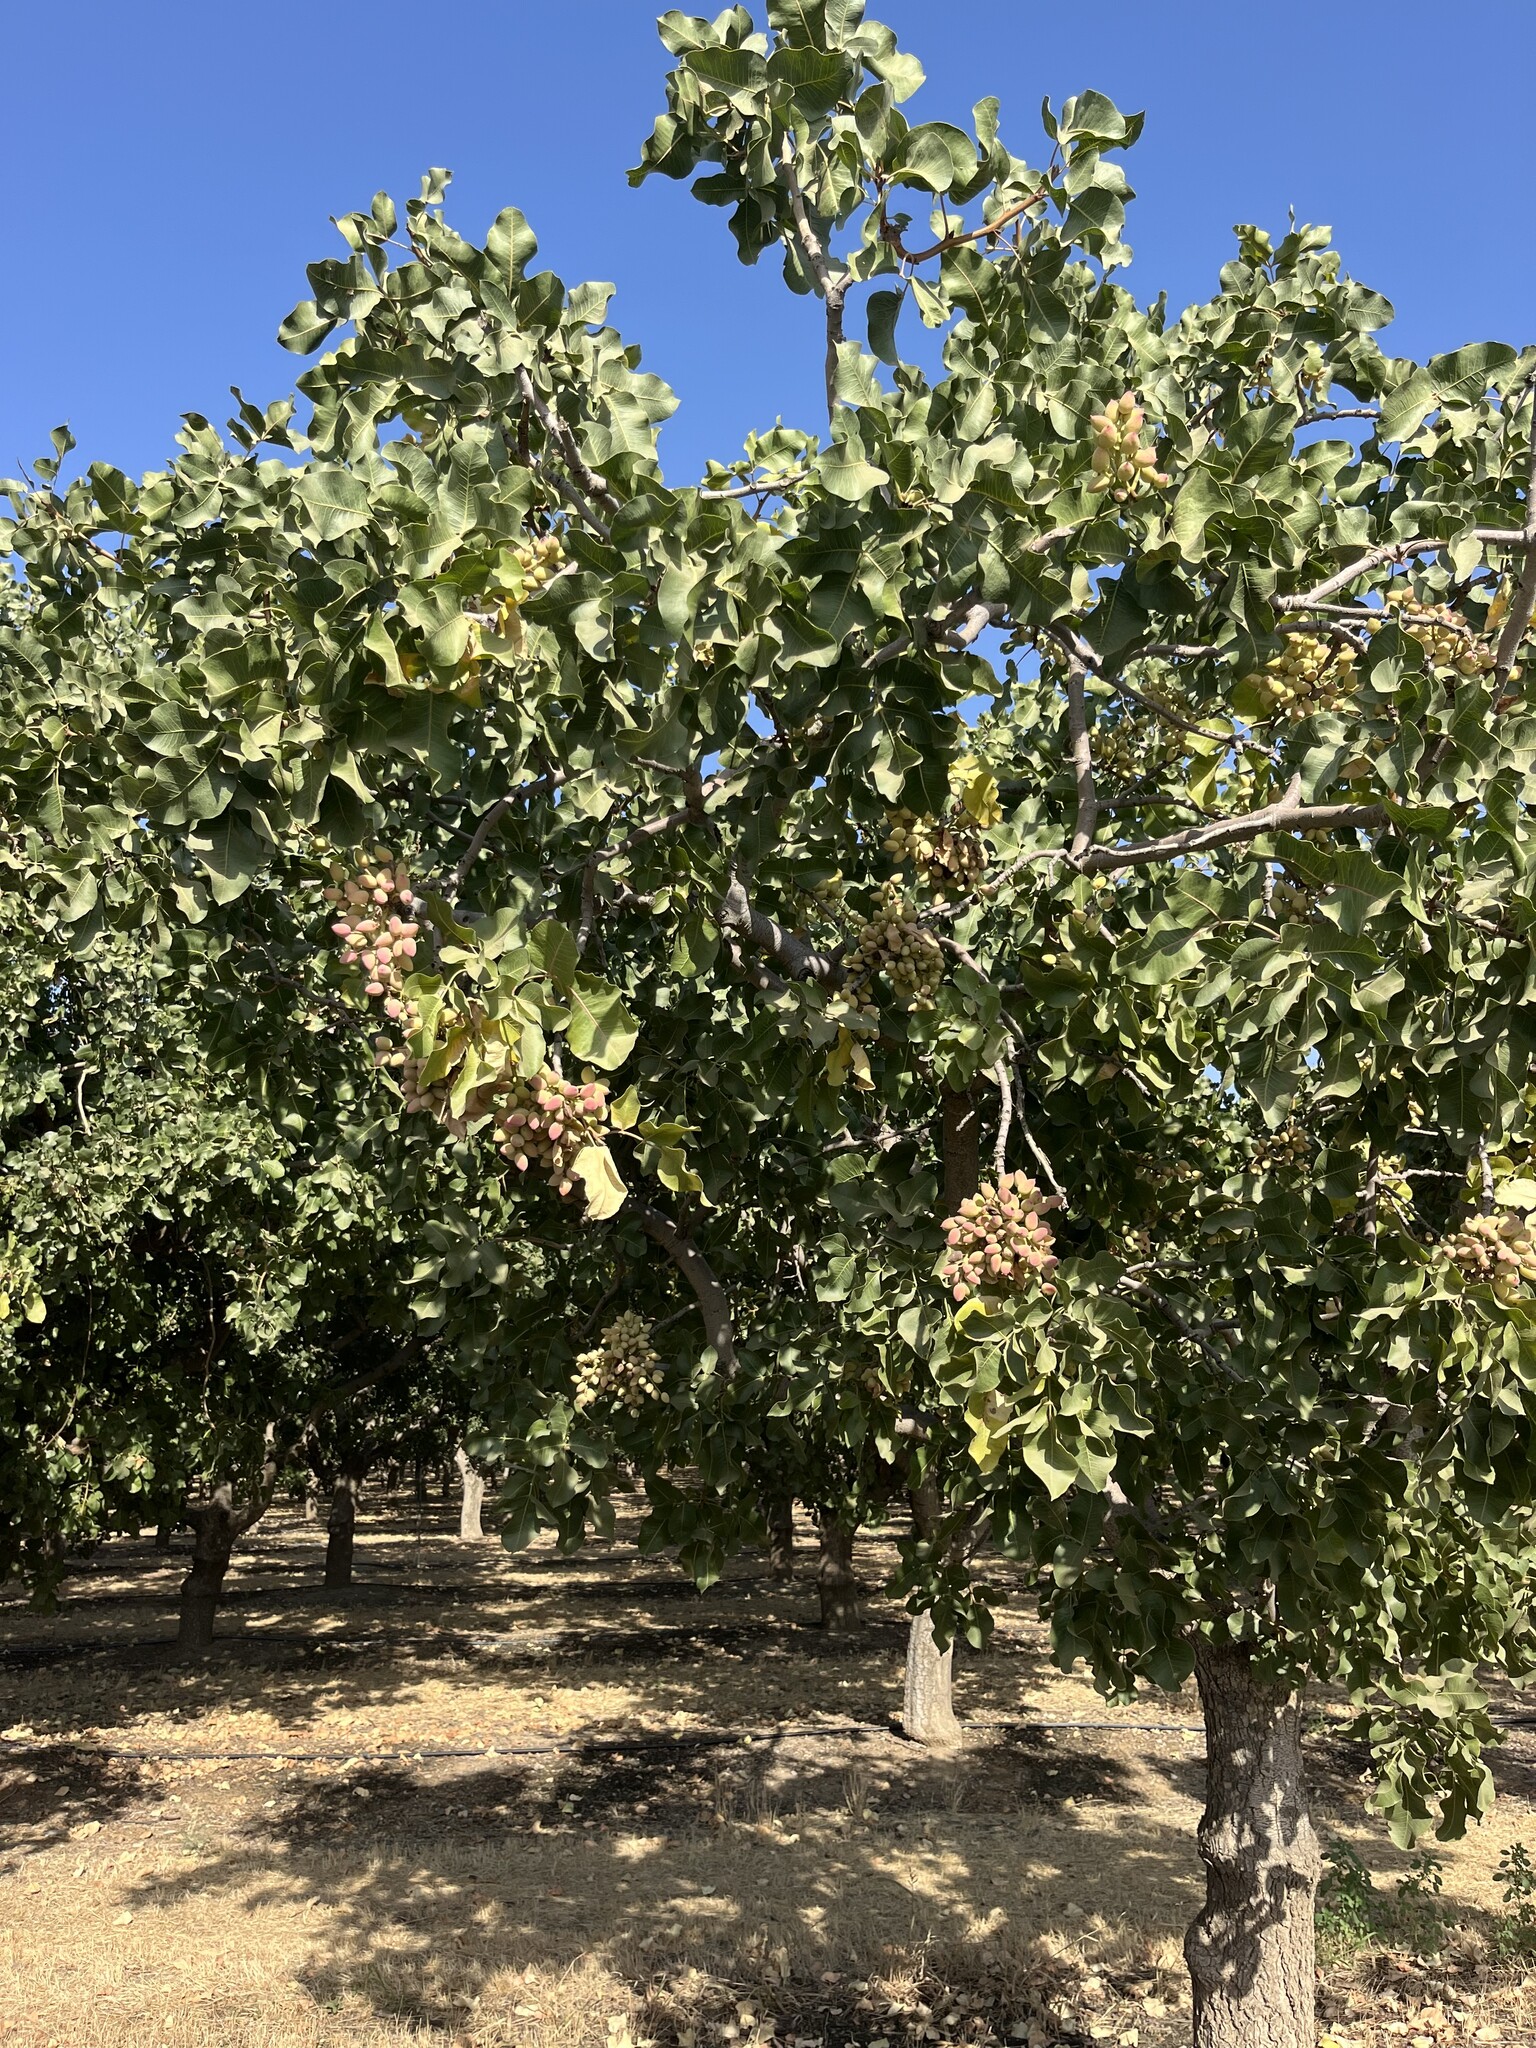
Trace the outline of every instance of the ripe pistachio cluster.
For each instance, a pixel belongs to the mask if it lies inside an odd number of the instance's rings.
[[[882,845],[898,866],[910,864],[922,873],[941,899],[953,888],[962,892],[976,884],[986,869],[986,849],[969,814],[958,804],[944,820],[902,808],[889,813],[889,832]]]
[[[1275,1131],[1264,1134],[1252,1146],[1251,1157],[1254,1168],[1261,1170],[1300,1166],[1311,1160],[1313,1143],[1296,1123],[1289,1122]]]
[[[533,537],[518,546],[513,552],[522,576],[525,596],[532,596],[545,587],[559,571],[564,561],[564,552],[560,539],[552,533]]]
[[[1162,776],[1180,756],[1181,735],[1156,722],[1121,716],[1112,724],[1096,726],[1093,736],[1095,769],[1109,784],[1120,785]]]
[[[1283,924],[1298,924],[1309,921],[1316,907],[1316,900],[1312,892],[1283,878],[1277,878],[1272,884],[1270,892],[1269,913],[1275,922]]]
[[[1447,1255],[1470,1282],[1489,1285],[1497,1297],[1505,1302],[1515,1299],[1524,1288],[1536,1284],[1536,1216],[1506,1209],[1489,1215],[1468,1216],[1444,1243]]]
[[[1478,637],[1468,622],[1449,606],[1434,606],[1405,601],[1395,608],[1404,634],[1419,644],[1432,668],[1448,668],[1464,678],[1474,679],[1490,672],[1495,664],[1494,650]]]
[[[1337,643],[1319,636],[1299,633],[1288,637],[1284,650],[1252,678],[1271,715],[1300,719],[1319,711],[1334,710],[1349,699],[1355,686],[1355,650],[1346,642]]]
[[[1002,1176],[996,1185],[983,1184],[975,1197],[963,1201],[957,1214],[944,1220],[947,1250],[940,1272],[958,1302],[980,1292],[1020,1291],[1037,1286],[1045,1293],[1054,1293],[1052,1277],[1059,1263],[1053,1252],[1054,1234],[1043,1217],[1062,1206],[1059,1196],[1044,1197],[1036,1183],[1022,1172]]]
[[[1108,402],[1104,410],[1090,417],[1095,432],[1091,461],[1092,475],[1088,487],[1091,492],[1109,492],[1116,503],[1123,503],[1149,487],[1165,488],[1171,477],[1158,470],[1155,450],[1142,444],[1141,437],[1147,416],[1132,391]]]
[[[341,942],[341,965],[358,970],[364,977],[364,992],[371,997],[384,999],[385,1014],[400,1021],[407,1007],[400,992],[417,953],[419,928],[414,914],[419,900],[412,890],[407,865],[381,846],[351,874],[340,862],[331,865],[332,883],[324,891],[325,899],[339,911],[330,929]]]
[[[653,1345],[651,1324],[634,1311],[625,1311],[602,1331],[599,1345],[577,1356],[573,1406],[584,1411],[603,1399],[615,1402],[635,1415],[647,1402],[663,1399],[664,1385],[660,1358]]]
[[[600,1141],[607,1118],[607,1086],[586,1074],[580,1082],[568,1081],[547,1067],[532,1076],[513,1078],[498,1092],[492,1113],[501,1153],[522,1172],[535,1163],[545,1169],[558,1194],[572,1193],[575,1156],[588,1144]]]
[[[938,939],[917,922],[917,906],[895,880],[882,884],[874,913],[859,931],[850,967],[849,992],[859,1009],[873,1014],[878,1007],[866,992],[876,975],[883,972],[910,1013],[933,1009],[933,997],[943,977],[944,955]]]

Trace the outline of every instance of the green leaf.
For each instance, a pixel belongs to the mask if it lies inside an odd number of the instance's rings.
[[[873,465],[855,448],[846,442],[839,442],[816,458],[816,468],[824,486],[831,495],[848,502],[858,502],[890,481],[888,472]]]
[[[973,142],[961,129],[945,122],[929,122],[912,128],[902,137],[883,168],[894,183],[916,185],[935,193],[946,193],[953,187],[967,184],[975,175],[977,163]]]
[[[539,241],[520,209],[510,205],[497,215],[487,233],[485,247],[487,257],[494,266],[498,283],[509,289],[522,281],[528,263],[537,252]]]
[[[630,1055],[638,1037],[638,1028],[619,991],[597,977],[577,972],[569,993],[570,1013],[566,1038],[574,1055],[608,1071],[619,1067]]]
[[[300,472],[294,484],[294,493],[309,514],[314,535],[322,542],[331,542],[368,523],[370,513],[367,487],[360,478],[338,466],[318,465]]]
[[[867,304],[867,329],[870,349],[878,360],[891,366],[898,366],[901,360],[896,341],[896,330],[904,294],[897,290],[879,290],[870,294]]]
[[[315,300],[306,300],[294,308],[281,324],[277,336],[280,345],[291,352],[309,354],[319,348],[339,324],[334,318],[321,314]]]
[[[532,968],[546,973],[559,989],[569,991],[577,980],[580,955],[574,935],[558,921],[550,919],[540,923],[529,936],[527,943],[527,955]]]

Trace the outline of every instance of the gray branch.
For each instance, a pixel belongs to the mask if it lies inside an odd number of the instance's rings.
[[[669,1216],[649,1205],[637,1204],[634,1212],[644,1231],[672,1260],[694,1292],[702,1314],[708,1343],[712,1346],[723,1373],[734,1376],[738,1366],[729,1298],[703,1253]]]
[[[720,902],[716,916],[722,930],[774,961],[791,979],[835,987],[843,980],[841,965],[835,958],[817,953],[767,915],[752,907],[742,883],[734,879]]]

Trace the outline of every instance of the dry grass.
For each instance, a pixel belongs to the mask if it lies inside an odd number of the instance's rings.
[[[448,1542],[436,1509],[428,1527],[376,1514],[359,1540],[359,1588],[343,1597],[318,1588],[318,1535],[293,1516],[263,1527],[231,1580],[225,1649],[190,1671],[163,1663],[178,1569],[144,1545],[112,1546],[83,1569],[58,1617],[5,1609],[0,1687],[5,1830],[0,1866],[0,2045],[15,2048],[327,2048],[411,2040],[558,2048],[756,2048],[784,2044],[1106,2041],[1164,2048],[1188,2036],[1178,1934],[1198,1901],[1199,1739],[1146,1725],[1194,1718],[1187,1698],[1112,1717],[1083,1683],[1050,1671],[1034,1627],[1008,1613],[992,1655],[967,1662],[956,1688],[967,1716],[1106,1721],[1111,1729],[984,1728],[957,1763],[923,1756],[888,1731],[899,1697],[900,1617],[877,1605],[859,1637],[827,1642],[812,1629],[809,1587],[773,1588],[747,1566],[702,1600],[623,1545],[570,1562]],[[1368,1949],[1333,1972],[1324,2004],[1339,2040],[1360,2043],[1536,2039],[1536,2001],[1489,1957],[1499,1850],[1533,1825],[1525,1796],[1536,1780],[1516,1755],[1494,1821],[1444,1855],[1444,1918],[1457,1924],[1434,1961]],[[1362,1814],[1357,1758],[1324,1748],[1319,1803],[1389,1885],[1403,1864]],[[220,1763],[205,1751],[277,1752]]]

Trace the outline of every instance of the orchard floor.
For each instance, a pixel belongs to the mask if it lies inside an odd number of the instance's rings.
[[[166,1661],[182,1558],[116,1542],[74,1570],[56,1616],[0,1604],[0,2048],[326,2048],[410,2041],[552,2048],[817,2048],[1101,2042],[1160,2048],[1188,2039],[1180,1932],[1198,1903],[1202,1744],[1192,1695],[1109,1711],[1084,1681],[1055,1673],[1023,1608],[1005,1608],[989,1654],[963,1659],[955,1690],[972,1738],[958,1759],[933,1758],[898,1737],[903,1619],[877,1597],[857,1635],[826,1639],[816,1628],[810,1545],[787,1588],[745,1560],[705,1597],[623,1541],[570,1558],[456,1542],[448,1509],[367,1500],[350,1594],[320,1587],[322,1534],[294,1513],[273,1513],[236,1557],[215,1653],[190,1668]],[[1536,2041],[1536,1984],[1511,1962],[1494,1866],[1511,1841],[1536,1846],[1536,1731],[1517,1731],[1500,1757],[1501,1802],[1469,1841],[1436,1850],[1444,1891],[1429,1907],[1397,1894],[1407,1864],[1364,1810],[1360,1755],[1323,1734],[1313,1745],[1315,1802],[1324,1836],[1349,1841],[1374,1874],[1366,1932],[1325,1942],[1324,2024],[1351,2048]],[[878,1581],[891,1553],[866,1537],[860,1570]]]

